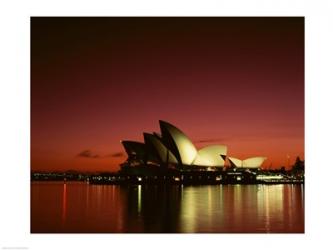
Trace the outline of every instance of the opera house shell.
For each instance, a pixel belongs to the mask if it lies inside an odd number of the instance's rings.
[[[202,167],[206,168],[211,167],[221,168],[225,167],[227,157],[233,168],[234,167],[241,168],[246,167],[251,168],[260,167],[266,157],[256,157],[247,159],[243,161],[227,156],[227,146],[223,145],[211,145],[198,150],[197,149],[189,138],[179,129],[170,123],[163,121],[159,121],[161,132],[161,134],[155,133],[144,133],[144,142],[126,141],[121,141],[128,155],[126,163],[131,166],[142,165],[147,165],[183,167],[187,167],[198,168]]]
[[[265,157],[254,157],[248,158],[244,160],[242,160],[232,157],[227,157],[232,167],[241,168],[259,168],[267,158]]]

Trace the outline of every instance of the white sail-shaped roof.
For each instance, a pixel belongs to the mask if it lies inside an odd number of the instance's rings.
[[[253,157],[243,160],[243,167],[246,168],[259,168],[267,158],[265,157]]]
[[[191,165],[193,161],[197,155],[197,151],[195,147],[189,138],[180,130],[171,124],[160,120],[160,124],[162,135],[163,140],[174,154],[180,163],[184,165]]]
[[[261,167],[262,163],[266,160],[266,157],[254,157],[248,158],[244,160],[242,160],[232,157],[228,157],[228,158],[232,165],[233,165],[239,168],[257,168]]]
[[[237,158],[232,157],[228,157],[228,159],[231,163],[233,165],[236,167],[240,168],[241,166],[242,168],[242,160],[241,160]]]
[[[173,125],[167,122],[160,120],[161,134],[154,133],[152,134],[144,133],[144,139],[145,143],[142,143],[130,141],[124,141],[122,142],[129,156],[129,160],[134,159],[134,160],[141,159],[145,162],[151,161],[155,163],[169,163],[176,164],[179,166],[183,165],[192,166],[215,167],[223,167],[227,158],[232,167],[241,168],[258,168],[262,165],[266,158],[267,157],[253,157],[243,160],[233,157],[227,157],[227,147],[224,145],[214,145],[205,147],[199,150],[198,151],[192,142],[183,132]]]
[[[176,158],[172,152],[166,148],[166,147],[156,135],[148,134],[149,133],[144,133],[144,138],[145,142],[147,145],[151,145],[155,150],[155,152],[159,158],[162,163],[172,163],[177,164],[178,162]]]
[[[224,145],[211,145],[213,146],[208,146],[201,149],[197,152],[197,155],[193,163],[193,165],[201,166],[218,167],[223,167],[225,162],[221,156],[222,155],[226,155],[227,153],[227,147]]]
[[[128,155],[145,155],[146,153],[146,145],[144,143],[133,141],[121,141]]]

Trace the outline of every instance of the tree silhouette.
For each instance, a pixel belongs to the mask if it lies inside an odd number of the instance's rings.
[[[299,156],[297,156],[296,159],[295,163],[292,168],[293,171],[298,171],[296,172],[300,171],[304,171],[304,161],[301,160]]]

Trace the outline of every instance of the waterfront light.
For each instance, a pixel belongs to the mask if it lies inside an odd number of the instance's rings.
[[[140,215],[141,211],[141,196],[142,194],[141,185],[138,185],[138,212]]]
[[[281,175],[260,175],[256,176],[256,179],[259,180],[282,180],[283,178],[283,176]]]

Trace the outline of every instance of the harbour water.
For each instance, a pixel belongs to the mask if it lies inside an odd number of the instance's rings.
[[[31,183],[31,233],[38,233],[304,233],[304,184],[253,185],[201,185],[196,186],[176,185],[92,185],[85,182],[35,181]]]

